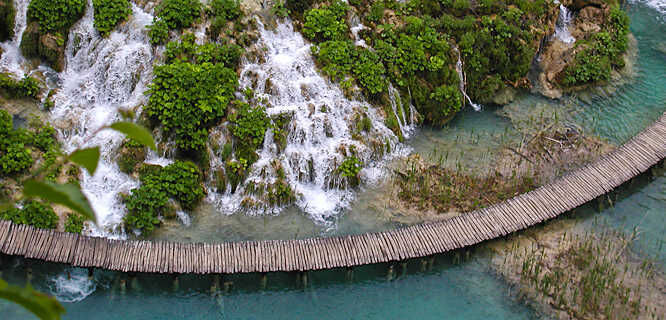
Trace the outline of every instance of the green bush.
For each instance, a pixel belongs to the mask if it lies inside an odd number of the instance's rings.
[[[204,192],[201,182],[201,174],[198,168],[191,162],[176,161],[172,164],[154,171],[145,173],[140,179],[142,184],[139,188],[133,189],[130,194],[125,200],[125,205],[128,211],[124,218],[125,225],[130,229],[139,230],[145,233],[151,233],[160,222],[159,217],[166,212],[170,198],[176,201],[184,208],[190,210],[194,208],[204,196]]]
[[[376,53],[365,48],[357,48],[357,58],[356,62],[353,66],[353,73],[362,88],[366,89],[369,94],[374,95],[386,91],[387,87],[386,81],[384,77],[386,71],[384,66],[379,57]]]
[[[161,45],[166,43],[169,39],[169,29],[167,23],[162,20],[156,19],[158,20],[153,20],[152,24],[147,26],[148,31],[148,35],[150,39],[150,43],[153,45]]]
[[[14,7],[14,2],[8,0],[0,2],[0,42],[5,41],[11,39],[14,35],[14,30],[16,11]]]
[[[346,23],[345,19],[349,6],[341,1],[334,1],[330,6],[322,6],[321,8],[308,10],[305,14],[304,18],[303,33],[307,38],[314,41],[339,40],[346,38],[349,29]]]
[[[596,33],[590,40],[586,48],[577,53],[574,63],[570,64],[564,71],[564,75],[561,80],[561,84],[565,86],[576,86],[603,81],[607,81],[610,77],[611,70],[623,68],[624,64],[623,55],[627,50],[629,29],[629,19],[626,13],[616,6],[611,9],[608,20],[604,26],[604,31]]]
[[[346,157],[336,170],[337,173],[348,182],[350,186],[356,186],[360,184],[359,174],[362,168],[363,164],[359,159],[354,156]]]
[[[242,102],[236,102],[236,112],[228,117],[232,124],[230,127],[231,132],[237,140],[237,144],[236,153],[238,157],[248,161],[248,165],[253,163],[258,159],[255,150],[263,145],[265,133],[270,125],[270,119],[266,116],[264,107],[260,106],[255,106]]]
[[[32,0],[28,7],[27,15],[28,21],[36,21],[39,23],[41,32],[46,33],[61,32],[66,33],[72,25],[84,15],[86,4],[86,0]]]
[[[202,5],[199,0],[163,0],[156,9],[156,17],[165,22],[170,29],[181,29],[190,27],[201,14]]]
[[[235,69],[239,66],[242,49],[239,45],[229,44],[221,45],[213,43],[208,43],[201,45],[195,44],[195,36],[189,33],[182,36],[180,42],[171,42],[167,44],[165,56],[167,64],[172,63],[177,61],[195,63],[199,64],[204,63],[221,64],[229,68]]]
[[[0,176],[4,177],[24,172],[24,171],[32,166],[33,162],[31,150],[26,146],[30,139],[30,134],[23,129],[14,130],[11,116],[7,111],[0,109]]]
[[[72,213],[67,216],[65,223],[65,232],[80,234],[83,230],[85,219],[82,215],[74,213]]]
[[[8,74],[4,73],[0,73],[0,91],[4,92],[5,94],[11,98],[23,98],[27,97],[36,98],[40,90],[39,81],[32,77],[27,76],[20,80],[15,80]]]
[[[119,23],[127,19],[127,18],[132,12],[130,2],[127,0],[93,0],[94,12],[94,26],[103,36],[107,36]]]
[[[195,64],[177,59],[169,64],[155,67],[154,73],[155,77],[149,91],[150,97],[146,109],[147,115],[158,120],[168,134],[174,136],[177,146],[184,150],[200,151],[204,149],[208,138],[208,129],[214,125],[224,116],[228,105],[232,100],[238,81],[235,71],[220,63],[216,64],[205,62],[201,64]]]
[[[42,229],[54,229],[57,227],[58,217],[50,206],[48,206],[36,201],[28,201],[23,207],[22,209],[12,208],[5,211],[0,214],[0,217],[5,220],[9,220],[16,224],[23,224]]]
[[[213,15],[217,17],[225,20],[230,21],[234,20],[242,16],[242,12],[240,8],[239,0],[213,0],[210,4],[210,10]]]

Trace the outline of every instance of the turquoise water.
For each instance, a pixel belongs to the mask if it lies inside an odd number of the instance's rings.
[[[131,281],[125,274],[97,270],[92,280],[88,280],[85,270],[73,269],[60,265],[26,261],[22,259],[4,257],[0,266],[3,278],[15,284],[26,284],[26,267],[32,267],[34,276],[31,282],[37,289],[56,295],[67,309],[66,319],[357,319],[532,319],[540,316],[515,298],[511,288],[489,271],[489,261],[481,248],[472,253],[470,260],[454,264],[455,254],[438,255],[431,270],[420,271],[420,261],[410,261],[404,276],[400,265],[395,266],[392,280],[387,279],[389,264],[356,267],[353,280],[346,281],[346,270],[333,270],[308,273],[307,287],[294,273],[269,273],[266,289],[261,289],[261,276],[257,274],[229,276],[222,282],[233,282],[228,293],[211,294],[212,276],[181,276],[175,289],[172,276],[142,275]],[[623,86],[613,95],[602,95],[581,103],[582,111],[577,119],[613,142],[620,143],[641,130],[666,110],[666,53],[661,48],[666,47],[665,25],[655,10],[639,5],[628,7],[632,20],[632,31],[638,40],[639,56],[636,82]],[[662,172],[655,178],[642,177],[635,185],[623,187],[615,205],[597,214],[591,207],[584,208],[576,215],[591,227],[599,220],[606,220],[610,226],[630,232],[637,226],[641,234],[633,249],[638,255],[654,257],[663,268],[666,263],[664,245],[666,201],[666,175]],[[464,129],[471,141],[495,143],[509,123],[495,115],[492,109],[479,113],[464,112],[453,123]],[[0,301],[1,319],[34,319],[31,315],[16,306]],[[451,131],[424,131],[423,137],[444,141],[461,134]],[[120,279],[127,280],[127,289],[122,292]],[[477,150],[472,145],[466,155],[470,156]],[[287,229],[291,232],[306,233],[302,230]],[[294,222],[283,218],[285,226]],[[250,237],[239,233],[236,238]],[[364,230],[360,226],[349,229]],[[270,224],[272,217],[263,222]]]

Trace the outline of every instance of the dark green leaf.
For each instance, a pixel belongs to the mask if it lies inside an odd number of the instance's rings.
[[[96,218],[93,210],[88,200],[77,185],[71,184],[58,184],[47,182],[42,182],[34,180],[25,181],[23,192],[26,197],[37,197],[50,202],[63,205],[82,215],[87,219],[96,222]]]
[[[77,150],[70,154],[69,159],[85,168],[89,173],[90,175],[94,175],[99,162],[100,154],[100,147],[95,147],[91,148]]]
[[[150,148],[153,150],[156,150],[155,142],[151,133],[145,128],[141,126],[134,123],[128,122],[117,122],[109,126],[109,128],[122,133],[126,135],[137,142]]]
[[[30,286],[24,288],[10,285],[0,278],[0,298],[19,304],[42,320],[57,320],[61,318],[61,315],[65,313],[65,309],[54,298],[33,290]]]

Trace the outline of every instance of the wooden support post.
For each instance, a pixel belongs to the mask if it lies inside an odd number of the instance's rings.
[[[130,288],[134,291],[139,291],[140,289],[137,276],[136,273],[130,273],[129,276],[130,284]]]
[[[33,276],[33,272],[32,267],[28,266],[26,269],[26,274],[27,284],[30,284],[32,280]],[[68,273],[69,275],[69,270]]]
[[[420,271],[423,272],[427,271],[428,262],[426,258],[422,258],[420,262]]]
[[[88,279],[91,280],[94,278],[94,268],[90,267],[89,269],[88,267]]]
[[[353,267],[349,267],[346,269],[346,273],[345,277],[347,282],[351,282],[353,281],[354,273]]]
[[[218,274],[214,274],[213,277],[210,291],[213,296],[217,294],[220,288],[221,278],[222,277]]]
[[[403,261],[400,263],[401,267],[401,276],[405,276],[407,272],[407,262],[405,261]]]
[[[172,291],[175,292],[179,290],[180,289],[179,278],[178,274],[175,274],[173,277],[172,287]]]
[[[119,285],[120,293],[121,295],[125,295],[126,291],[126,280],[123,278],[122,277],[119,281]]]
[[[393,264],[390,264],[387,272],[387,276],[386,277],[387,281],[392,281],[394,278],[394,268]]]
[[[428,271],[431,271],[434,265],[435,261],[435,256],[433,255],[429,257],[428,262]]]
[[[265,290],[267,286],[267,272],[266,274],[265,272],[261,274],[260,279],[260,286],[261,290]]]
[[[597,197],[596,201],[597,203],[597,210],[598,212],[602,212],[603,211],[605,207],[604,200],[604,195]]]
[[[301,274],[301,279],[303,289],[308,287],[308,272],[306,271],[302,271]]]
[[[227,294],[231,291],[233,284],[233,282],[231,281],[226,281],[223,283],[224,289],[224,293]]]

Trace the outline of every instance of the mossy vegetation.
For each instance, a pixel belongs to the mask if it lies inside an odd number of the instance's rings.
[[[154,71],[155,77],[148,92],[150,96],[146,111],[148,116],[156,120],[162,127],[167,135],[173,137],[178,147],[183,150],[198,153],[205,149],[208,138],[208,129],[219,122],[226,114],[227,107],[234,99],[234,93],[238,85],[238,78],[235,71],[237,67],[240,51],[239,47],[232,45],[222,45],[212,44],[198,45],[194,43],[194,35],[188,34],[183,37],[181,42],[172,42],[167,47],[166,58],[166,65],[156,66]]]
[[[199,0],[162,0],[155,10],[156,14],[151,25],[147,26],[149,32],[149,36],[153,45],[164,44],[169,40],[169,30],[180,30],[191,27],[201,15],[203,6]]]
[[[29,58],[39,58],[46,62],[57,71],[62,71],[64,67],[64,48],[67,41],[69,30],[73,24],[84,16],[86,5],[86,1],[82,0],[32,0],[28,6],[27,17],[28,25],[23,35],[21,42],[21,48],[24,55]]]
[[[120,171],[124,173],[129,174],[137,170],[138,165],[142,163],[145,159],[147,154],[147,150],[143,145],[136,142],[130,139],[125,139],[122,143],[118,152],[118,157],[117,161]]]
[[[626,13],[620,9],[619,5],[615,4],[610,10],[603,26],[603,31],[592,34],[586,39],[578,39],[576,44],[579,50],[575,57],[575,61],[566,68],[560,77],[560,81],[563,86],[570,87],[596,83],[609,80],[612,70],[623,68],[625,64],[623,56],[628,47],[629,19]]]
[[[44,165],[48,163],[47,159],[49,154],[57,154],[60,150],[55,138],[55,130],[49,126],[43,126],[29,130],[22,128],[14,128],[11,115],[6,111],[0,109],[0,176],[5,177],[12,176],[24,173],[39,159],[43,153]]]
[[[381,95],[388,94],[387,83],[392,83],[399,91],[402,98],[415,106],[427,124],[441,126],[460,110],[465,102],[460,91],[460,80],[455,66],[460,54],[466,78],[467,93],[477,102],[490,102],[497,92],[509,86],[519,88],[528,86],[527,73],[540,42],[547,32],[544,22],[548,20],[550,4],[543,0],[477,1],[459,0],[453,1],[413,0],[402,3],[392,0],[380,1],[352,1],[348,4],[344,2],[288,1],[287,5],[293,17],[301,22],[303,35],[315,43],[313,53],[323,72],[334,80],[346,85],[350,80],[360,86],[368,99],[376,103],[385,103],[386,99],[378,99]],[[365,28],[357,32],[358,36],[355,40],[363,40],[372,50],[353,43],[349,22],[352,16],[360,17]]]
[[[58,217],[50,206],[49,206],[37,201],[31,200],[23,204],[23,208],[11,208],[1,213],[0,218],[11,221],[16,224],[23,224],[42,229],[54,229],[57,227]]]
[[[80,234],[83,231],[85,219],[82,215],[76,213],[72,213],[67,216],[65,223],[65,232]]]
[[[143,171],[141,178],[141,187],[132,190],[130,195],[126,197],[124,202],[128,212],[123,219],[126,227],[131,230],[140,231],[145,234],[152,232],[161,222],[160,217],[166,214],[168,210],[176,210],[170,203],[170,198],[185,210],[192,210],[204,196],[204,190],[201,182],[202,177],[199,169],[194,163],[186,161],[177,161],[163,168],[153,168]]]
[[[94,14],[94,26],[104,37],[108,36],[113,29],[120,23],[126,20],[132,12],[130,2],[127,0],[93,0]]]
[[[30,76],[26,76],[20,80],[15,80],[10,74],[4,73],[0,73],[0,94],[1,94],[9,98],[24,98],[28,97],[32,98],[36,98],[40,91],[40,85],[38,80]]]
[[[16,15],[16,11],[12,0],[0,0],[0,42],[2,42],[11,39],[14,35],[14,25]]]

